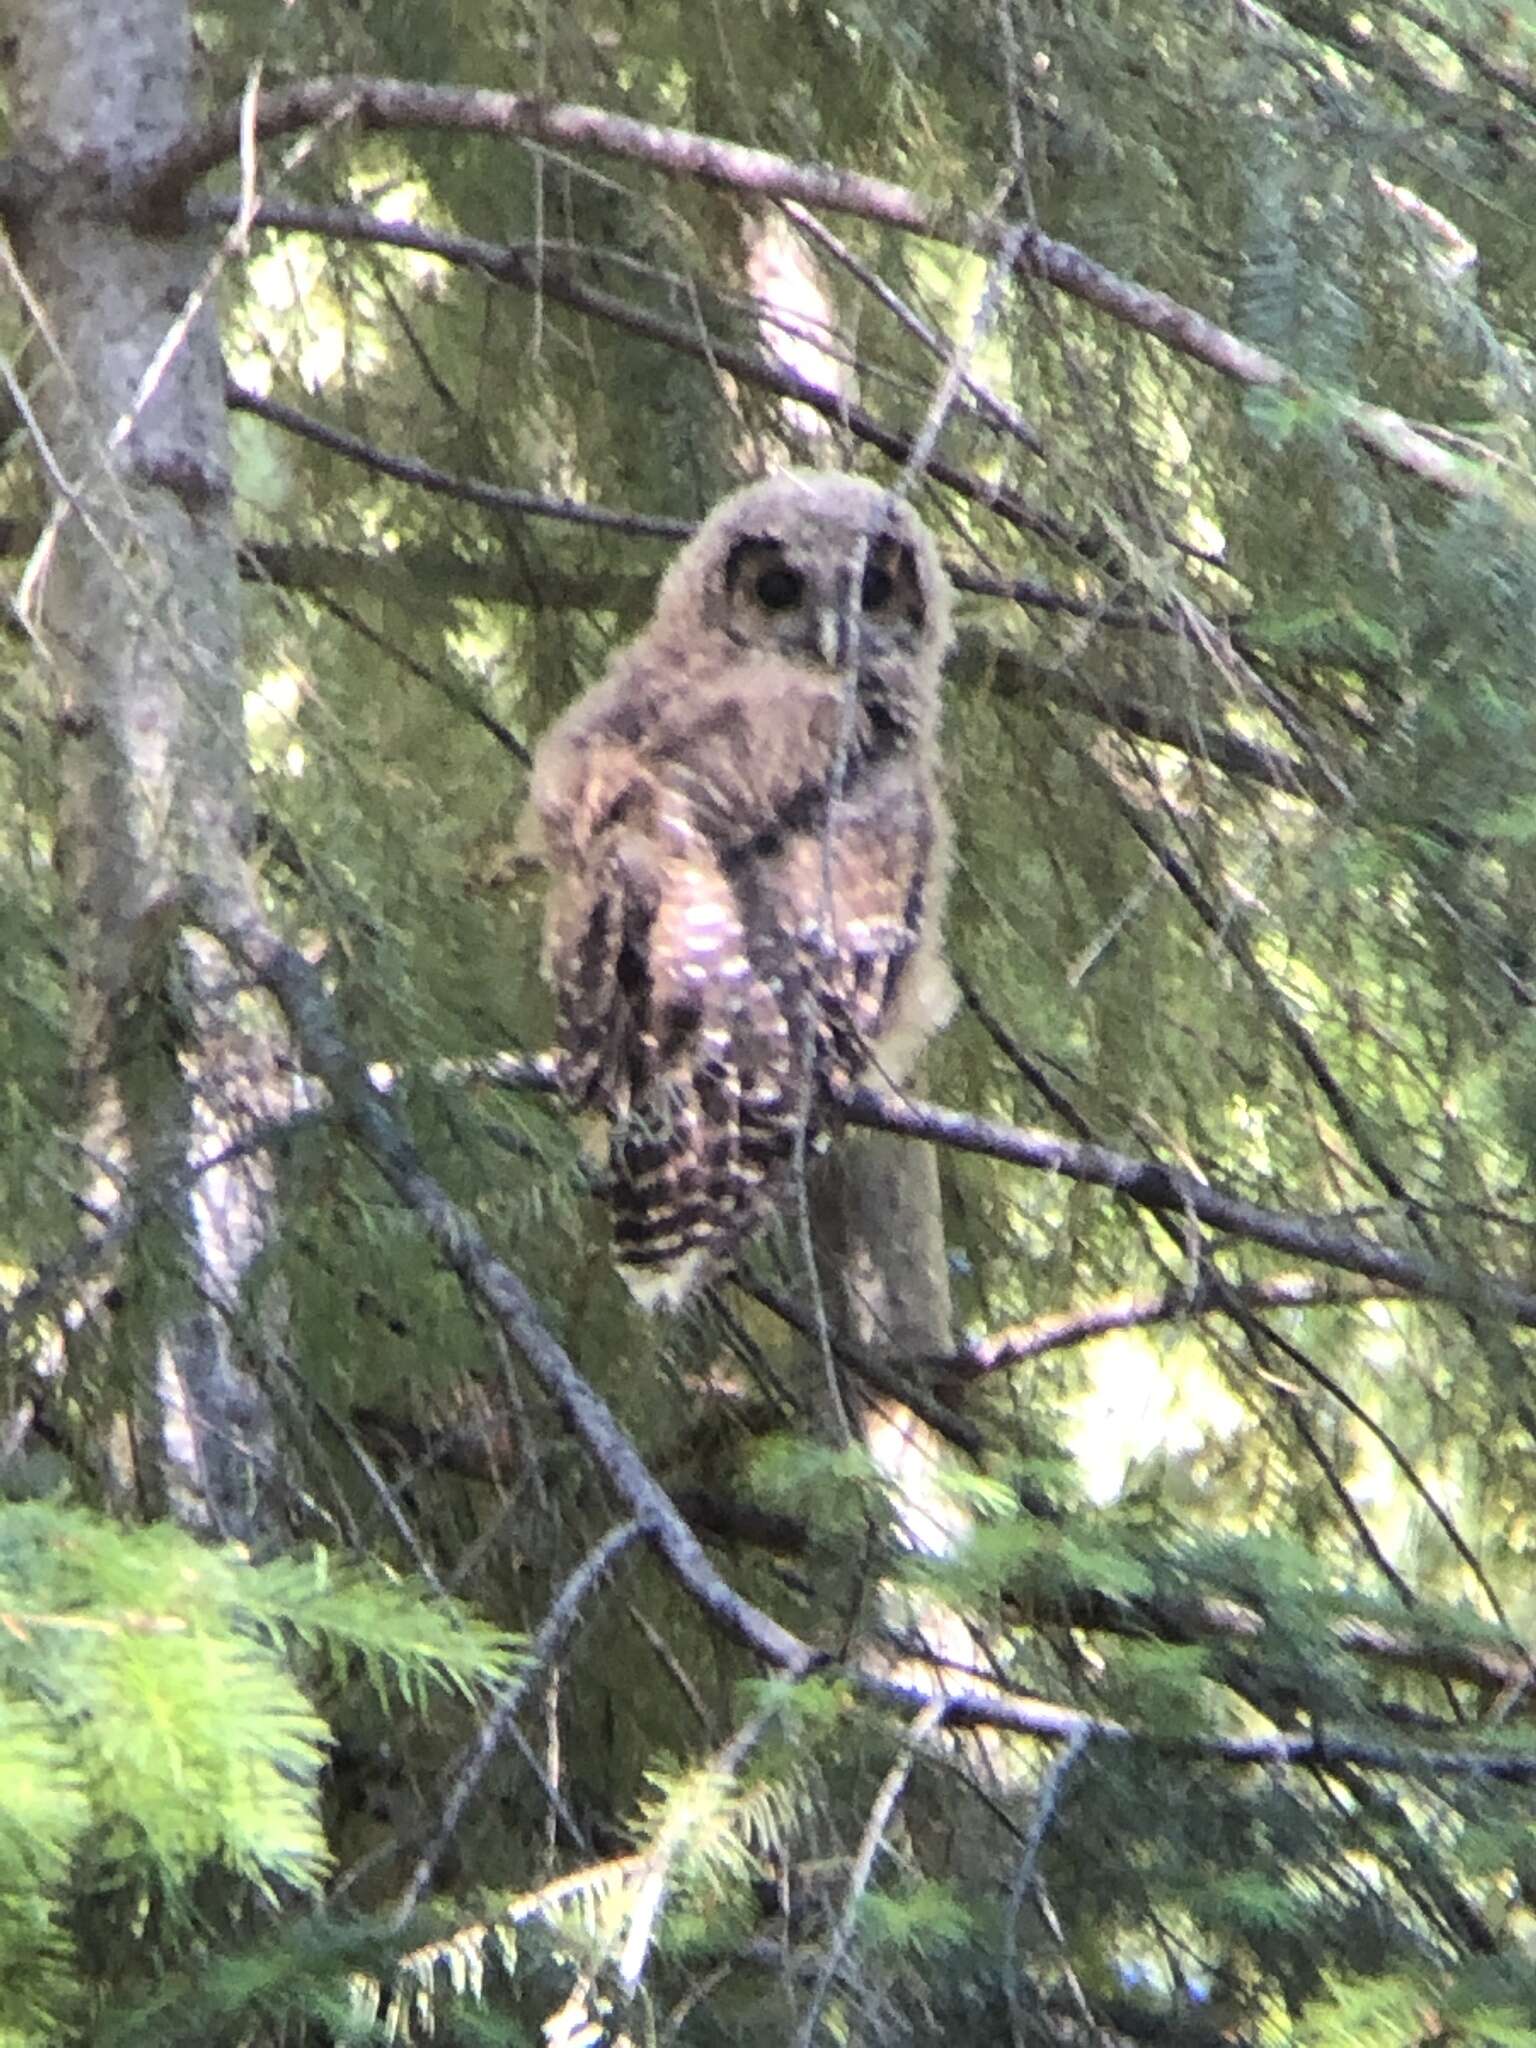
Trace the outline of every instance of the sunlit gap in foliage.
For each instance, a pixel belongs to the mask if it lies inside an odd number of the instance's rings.
[[[303,677],[291,663],[279,662],[265,668],[255,683],[246,690],[244,699],[246,727],[253,763],[260,770],[279,771],[293,778],[303,775],[306,758],[304,743],[297,735],[297,720],[307,692]]]
[[[836,333],[834,309],[808,253],[778,212],[749,217],[743,223],[747,278],[763,310],[757,323],[764,351],[832,397],[852,401],[858,396],[854,371],[823,345]],[[780,407],[785,424],[794,433],[813,441],[825,441],[833,432],[827,420],[807,406],[790,400]]]

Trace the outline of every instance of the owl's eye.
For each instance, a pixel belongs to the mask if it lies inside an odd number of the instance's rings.
[[[894,580],[888,571],[878,566],[869,566],[864,573],[861,586],[861,606],[866,611],[878,609],[888,603],[894,592]]]
[[[758,599],[767,610],[775,612],[785,611],[796,606],[804,595],[804,580],[798,572],[783,566],[775,566],[767,569],[760,575],[755,586]]]

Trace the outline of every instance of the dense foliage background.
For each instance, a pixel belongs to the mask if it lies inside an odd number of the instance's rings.
[[[1536,18],[1528,4],[963,0],[542,5],[540,0],[22,0],[9,50],[4,341],[9,622],[0,728],[0,1256],[7,1293],[0,1561],[0,2043],[355,2040],[784,2042],[1536,2043],[1533,1140],[1535,1136]],[[964,1001],[909,1102],[861,1114],[915,1133],[849,1156],[875,1187],[916,1146],[936,1153],[953,1333],[831,1352],[794,1223],[684,1317],[645,1322],[612,1275],[578,1130],[543,1088],[538,879],[516,853],[529,746],[639,622],[675,541],[736,481],[790,462],[847,467],[913,491],[962,587],[945,738],[957,846],[948,935]]]

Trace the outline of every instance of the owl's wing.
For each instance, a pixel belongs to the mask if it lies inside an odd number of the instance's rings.
[[[934,939],[939,888],[939,814],[936,796],[922,782],[902,775],[875,776],[853,798],[833,804],[824,827],[787,842],[773,882],[782,920],[795,934],[816,1031],[816,1076],[819,1092],[836,1099],[867,1073],[885,1080],[899,1080],[917,1043],[945,1020],[953,998]]]
[[[634,1047],[627,1102],[612,1135],[611,1197],[617,1258],[632,1291],[645,1303],[680,1301],[698,1277],[726,1262],[776,1205],[792,1165],[805,1106],[812,1047],[807,1033],[796,1034],[786,995],[793,960],[777,933],[765,945],[748,927],[745,906],[710,843],[681,808],[662,821],[670,844],[644,956],[646,1012]]]
[[[656,791],[632,753],[557,726],[536,755],[531,793],[520,828],[520,845],[543,859],[552,876],[545,909],[543,965],[555,997],[562,1089],[577,1105],[611,1108],[622,1085],[631,1020],[621,967],[626,951],[648,928],[659,884],[643,860],[643,825],[654,813]],[[635,840],[629,859],[623,857],[627,828]]]
[[[812,1036],[794,1031],[785,992],[794,979],[793,947],[772,933],[768,950],[747,930],[741,896],[676,793],[651,787],[643,804],[637,796],[556,878],[549,907],[546,964],[559,1011],[563,1087],[575,1101],[604,1110],[611,1122],[608,1183],[617,1262],[631,1290],[644,1305],[677,1305],[701,1276],[725,1263],[777,1203],[793,1161],[808,1092]]]

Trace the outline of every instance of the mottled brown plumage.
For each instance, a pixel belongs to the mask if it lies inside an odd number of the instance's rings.
[[[665,576],[653,620],[545,737],[535,760],[531,808],[551,876],[544,959],[556,995],[564,1091],[608,1117],[616,1257],[631,1289],[646,1306],[677,1306],[696,1283],[727,1263],[788,1193],[804,1133],[862,1073],[899,1074],[952,1004],[937,942],[947,840],[936,778],[939,668],[948,639],[948,586],[926,531],[904,502],[848,475],[794,472],[750,487],[722,503]]]

